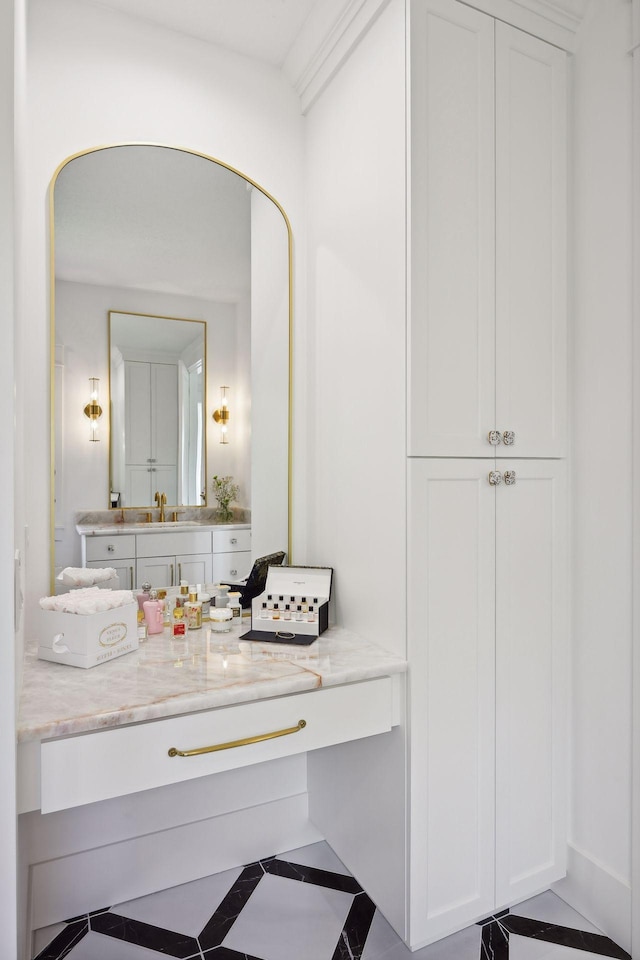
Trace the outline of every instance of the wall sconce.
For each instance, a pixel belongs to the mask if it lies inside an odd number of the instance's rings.
[[[90,400],[84,408],[84,415],[89,419],[90,425],[90,441],[100,441],[97,435],[98,423],[103,411],[99,401],[99,378],[89,378],[90,388]]]
[[[214,421],[220,424],[221,430],[221,434],[220,443],[224,444],[228,443],[227,434],[227,425],[229,420],[230,414],[228,406],[228,399],[225,392],[229,389],[227,386],[221,386],[221,393],[220,408],[214,411],[213,416]]]

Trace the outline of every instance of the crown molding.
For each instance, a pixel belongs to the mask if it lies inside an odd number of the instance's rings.
[[[285,76],[299,95],[303,114],[307,111],[390,0],[320,0],[312,10],[285,59],[282,69]]]
[[[292,46],[283,64],[283,73],[299,96],[303,114],[307,111],[390,0],[322,0],[315,5]],[[577,33],[586,11],[588,0],[459,0],[466,4],[513,25],[570,52],[575,50]]]

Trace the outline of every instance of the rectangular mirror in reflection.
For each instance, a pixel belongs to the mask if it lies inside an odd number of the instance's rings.
[[[170,504],[199,506],[206,503],[204,412],[206,408],[206,325],[204,321],[115,312],[109,313],[110,399],[110,502],[117,507],[152,506],[157,491],[164,492]]]

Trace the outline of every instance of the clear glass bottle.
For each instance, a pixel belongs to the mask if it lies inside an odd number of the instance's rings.
[[[176,605],[173,611],[173,637],[181,637],[185,635],[186,631],[186,624],[184,620],[184,608],[180,605]]]
[[[210,617],[211,597],[208,592],[198,592],[198,598],[202,604],[202,617],[203,621],[208,621]]]
[[[199,598],[195,587],[189,589],[189,598],[187,602],[184,606],[187,622],[188,630],[194,630],[201,629],[202,625],[202,603],[197,599]]]
[[[232,617],[234,625],[239,625],[242,618],[242,613],[241,596],[240,592],[233,591],[228,594],[228,608],[232,610]]]
[[[144,642],[147,638],[147,625],[144,618],[144,611],[139,609],[137,615],[137,636],[139,642]]]

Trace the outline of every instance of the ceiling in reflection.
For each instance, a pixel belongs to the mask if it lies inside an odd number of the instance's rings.
[[[131,146],[117,150],[98,151],[71,163],[61,173],[56,184],[56,276],[58,280],[187,295],[217,302],[235,302],[250,294],[250,185],[227,169],[202,158],[176,150]]]

